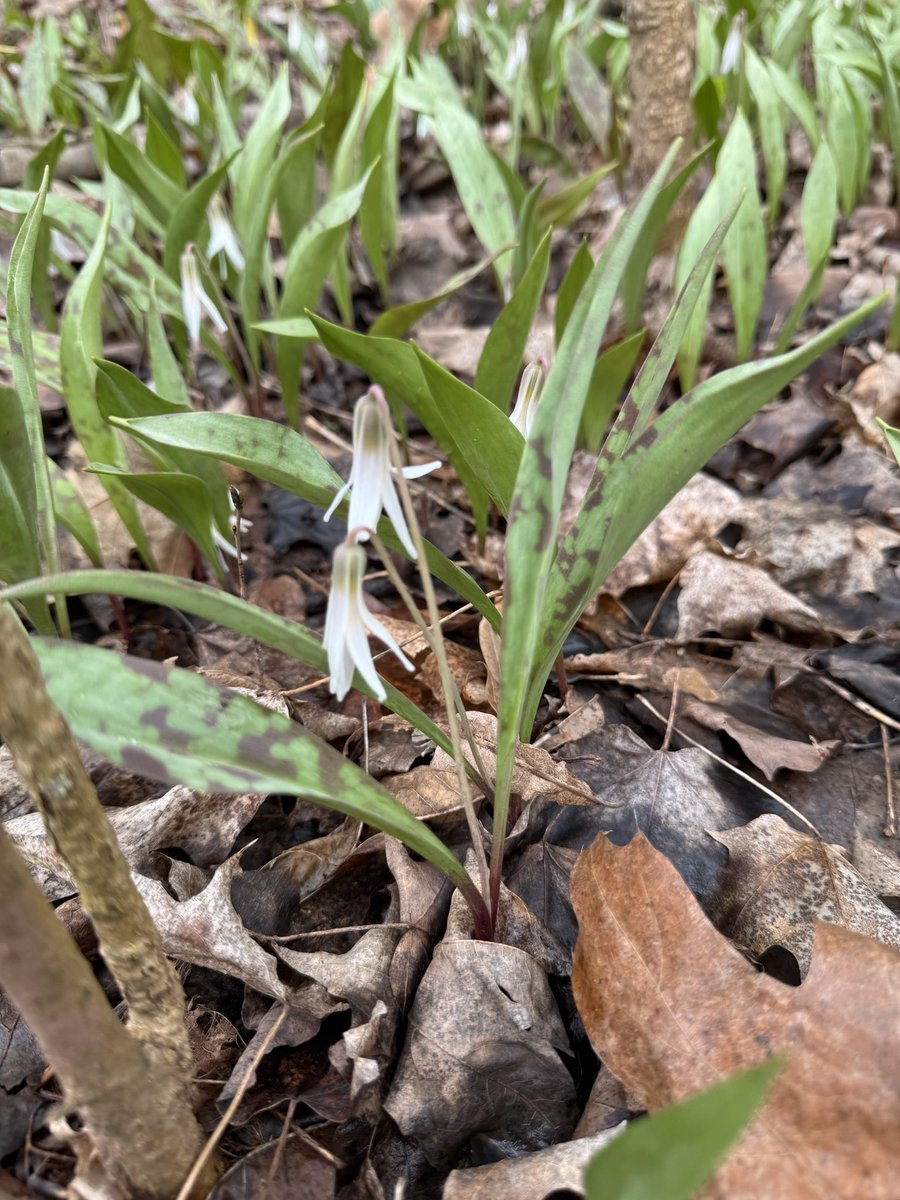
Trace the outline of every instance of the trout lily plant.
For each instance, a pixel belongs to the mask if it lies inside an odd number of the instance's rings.
[[[210,561],[229,550],[212,533],[233,527],[223,465],[251,473],[348,522],[351,534],[335,553],[324,637],[211,584],[175,578],[152,570],[59,571],[56,520],[72,532],[95,563],[102,561],[90,514],[62,490],[44,452],[37,395],[39,332],[32,329],[33,270],[47,197],[47,181],[34,195],[15,241],[9,268],[7,311],[16,387],[9,434],[0,439],[0,496],[16,498],[0,538],[0,599],[17,604],[40,634],[66,633],[66,595],[102,593],[180,608],[292,655],[329,681],[345,704],[352,688],[395,712],[453,756],[476,864],[476,883],[455,853],[379,784],[300,726],[185,670],[160,666],[154,673],[109,650],[55,641],[37,642],[50,693],[80,738],[115,763],[127,765],[134,746],[142,746],[144,768],[162,780],[203,790],[299,794],[395,836],[450,877],[472,908],[476,937],[491,937],[497,911],[517,747],[532,737],[536,714],[565,641],[608,573],[667,502],[746,420],[883,301],[880,297],[792,349],[724,371],[692,386],[664,408],[660,401],[741,200],[723,202],[711,233],[683,257],[680,289],[654,346],[632,380],[640,338],[601,350],[614,304],[633,305],[659,230],[697,162],[670,178],[676,147],[614,230],[597,262],[581,247],[558,290],[553,359],[521,369],[550,268],[550,234],[539,229],[512,253],[507,229],[500,229],[490,262],[508,299],[485,343],[470,386],[402,337],[427,305],[390,308],[367,335],[323,319],[313,311],[324,275],[311,281],[309,249],[328,226],[339,310],[344,232],[367,192],[369,174],[329,200],[314,233],[303,234],[302,215],[282,205],[285,238],[301,249],[288,252],[279,321],[256,322],[268,208],[252,208],[261,180],[233,172],[233,240],[216,196],[228,167],[218,168],[178,210],[180,237],[168,247],[168,274],[157,273],[144,297],[154,392],[123,366],[100,359],[102,283],[133,289],[135,275],[120,267],[122,247],[108,237],[112,210],[84,218],[94,240],[62,316],[60,347],[73,424],[147,568],[155,565],[136,502],[153,504],[179,525]],[[256,382],[265,338],[270,338],[292,425],[251,414],[193,411],[185,379],[192,357],[177,358],[165,335],[164,320],[183,321],[195,347],[205,320],[224,333],[225,316],[203,286],[196,244],[209,224],[208,254],[246,263],[228,296],[243,321],[245,378]],[[463,566],[424,538],[410,486],[439,463],[404,465],[390,418],[409,412],[422,424],[467,493],[477,532],[506,530],[501,606]],[[433,579],[469,605],[500,636],[497,765],[486,770],[449,669]],[[305,346],[312,340],[372,380],[353,415],[353,463],[346,483],[297,427],[296,386]],[[379,639],[408,671],[413,664],[364,601],[367,549],[374,549],[438,663],[445,708],[439,719],[379,675],[367,634]],[[586,444],[595,449],[593,474],[575,519],[560,533],[563,499],[574,453]],[[425,614],[395,564],[396,553],[417,565]],[[180,202],[172,183],[146,204],[161,217]],[[129,152],[110,129],[111,160],[125,175]],[[138,442],[153,470],[129,471],[130,440]],[[289,161],[307,161],[310,131],[297,131]],[[286,120],[285,87],[275,82],[269,112]],[[259,137],[257,160],[271,169],[271,142]],[[172,711],[177,721],[147,720],[151,711]]]

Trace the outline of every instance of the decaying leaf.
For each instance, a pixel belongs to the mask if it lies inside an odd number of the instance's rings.
[[[437,769],[432,766],[421,766],[402,774],[382,779],[383,786],[393,795],[418,819],[438,820],[453,817],[463,812],[463,804],[459,788],[458,773],[454,766]],[[478,795],[475,785],[470,783],[470,792],[474,798]]]
[[[713,631],[728,637],[743,637],[751,633],[764,618],[790,629],[803,633],[821,632],[821,622],[815,610],[778,585],[760,568],[705,551],[692,558],[685,567],[679,579],[680,589],[678,600],[678,639],[687,641]]]
[[[442,1195],[442,1200],[521,1200],[542,1200],[561,1191],[579,1196],[584,1196],[583,1181],[584,1169],[591,1158],[621,1131],[623,1125],[591,1136],[552,1146],[542,1150],[479,1167],[452,1171],[448,1176]]]
[[[463,1147],[478,1133],[508,1137],[512,1130],[522,1148],[540,1149],[568,1137],[575,1120],[574,1086],[559,1054],[568,1051],[568,1042],[545,973],[528,953],[503,944],[443,939],[419,987],[410,1016],[407,1038],[384,1106],[404,1134],[439,1168],[452,1166]]]
[[[719,884],[717,914],[719,929],[757,959],[773,946],[782,946],[796,956],[802,975],[806,975],[811,959],[816,920],[830,921],[900,949],[900,920],[878,898],[853,867],[841,849],[793,829],[775,814],[765,814],[744,827],[712,834],[729,849],[729,864]]]
[[[603,590],[618,598],[631,587],[670,581],[693,554],[701,550],[716,531],[727,523],[740,504],[740,496],[735,490],[712,477],[701,472],[685,485],[637,539],[604,583]]]
[[[703,1193],[704,1200],[886,1200],[896,1196],[897,1168],[896,1131],[900,1117],[900,1078],[895,1068],[900,1046],[900,955],[895,949],[828,923],[817,924],[810,976],[796,989],[760,974],[709,923],[672,866],[639,835],[623,849],[600,837],[581,857],[573,879],[573,899],[581,928],[572,979],[579,1010],[597,1054],[648,1109],[655,1110],[691,1095],[739,1069],[783,1052],[787,1062],[753,1124]]]
[[[687,700],[682,707],[682,712],[708,728],[725,732],[737,742],[749,760],[759,767],[768,779],[772,779],[779,769],[809,772],[817,770],[841,744],[835,740],[813,743],[778,736],[742,720],[726,710],[694,700]]]
[[[309,1138],[293,1133],[283,1141],[267,1142],[236,1162],[220,1180],[210,1195],[209,1200],[254,1200],[263,1195],[269,1200],[328,1200],[334,1193],[336,1172],[331,1157],[324,1152],[317,1153]]]
[[[597,801],[587,786],[571,774],[565,764],[554,761],[546,751],[534,745],[519,745],[516,755],[516,765],[513,771],[512,790],[520,796],[523,802],[539,797],[562,804],[593,805]],[[494,776],[496,759],[497,718],[492,714],[471,711],[467,715],[489,778]],[[435,754],[432,765],[435,770],[455,770],[453,760],[440,747]],[[468,762],[472,761],[471,751],[464,741],[463,749]]]

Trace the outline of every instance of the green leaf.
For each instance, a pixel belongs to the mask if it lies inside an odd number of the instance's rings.
[[[165,227],[182,197],[182,191],[170,178],[161,171],[131,142],[107,125],[100,123],[98,127],[105,142],[108,162],[111,169],[144,204],[161,228]]]
[[[832,246],[837,217],[838,201],[837,191],[838,187],[837,174],[833,157],[827,141],[823,140],[818,147],[803,188],[801,215],[801,225],[807,262],[812,271],[826,259]]]
[[[289,317],[258,322],[252,327],[256,330],[273,334],[286,338],[297,338],[305,340],[318,340],[319,334],[313,322],[308,317]]]
[[[555,312],[555,344],[559,345],[575,304],[593,268],[594,264],[586,239],[582,239],[571,261],[557,293]]]
[[[894,161],[895,183],[895,196],[900,197],[900,90],[891,65],[878,38],[870,28],[865,31],[872,44],[877,57],[881,74],[881,95],[888,135]]]
[[[96,530],[90,511],[73,483],[56,464],[48,458],[48,466],[51,482],[55,516],[57,520],[79,543],[95,566],[100,567],[102,563],[102,555]]]
[[[415,324],[438,304],[454,294],[479,275],[495,261],[497,255],[495,254],[481,260],[473,266],[455,274],[435,292],[429,296],[390,308],[381,314],[370,327],[369,335],[379,337],[401,338]],[[315,338],[319,336],[310,322],[305,322]]]
[[[478,239],[489,253],[495,253],[516,240],[514,217],[502,173],[484,141],[480,124],[465,108],[448,68],[434,54],[412,64],[415,81],[428,87],[433,98],[433,109],[425,115],[452,174],[464,209]],[[496,266],[501,283],[508,278],[509,262]]]
[[[280,171],[276,188],[276,202],[282,241],[285,248],[289,250],[301,229],[314,215],[319,199],[316,164],[321,138],[322,124],[317,110],[300,130],[290,136],[280,155],[290,161],[290,167]]]
[[[533,717],[555,658],[579,615],[631,544],[696,471],[761,407],[885,301],[884,295],[871,300],[847,317],[824,330],[790,353],[762,362],[739,365],[705,380],[664,412],[605,474],[597,472],[587,491],[578,516],[567,535],[548,583],[539,620],[542,632],[540,655],[531,680],[525,723]]]
[[[471,433],[452,413],[444,412],[436,403],[423,374],[419,355],[412,345],[394,339],[373,337],[352,332],[312,316],[326,349],[337,358],[354,363],[383,388],[395,411],[404,404],[414,412],[451,462],[468,495],[476,525],[480,530],[485,527],[490,482],[495,487],[496,481],[483,479],[476,462],[468,452],[468,443]],[[521,436],[508,422],[512,434],[504,432],[497,452],[505,455]],[[488,401],[481,397],[484,407],[497,411]],[[521,450],[513,450],[516,462]]]
[[[173,211],[166,227],[163,260],[164,269],[173,280],[180,281],[180,257],[189,242],[199,243],[201,252],[205,251],[202,236],[207,224],[207,210],[212,198],[222,185],[232,159],[228,159],[205,176],[180,198]]]
[[[49,589],[65,595],[111,595],[166,606],[195,615],[249,637],[295,658],[325,676],[328,671],[327,656],[321,641],[300,625],[209,585],[156,573],[101,570],[84,570],[19,583],[0,593],[0,600],[24,600],[40,596]],[[388,682],[382,679],[387,694],[386,705],[423,732],[437,744],[452,754],[451,741],[421,710]],[[373,695],[357,675],[354,686],[367,695]]]
[[[154,387],[159,395],[181,408],[190,409],[191,403],[187,385],[167,335],[157,301],[155,287],[151,285],[147,311],[147,344]]]
[[[723,245],[722,255],[729,295],[734,312],[738,357],[742,362],[748,358],[752,348],[767,275],[767,255],[764,223],[757,189],[756,154],[749,124],[740,110],[735,116],[721,149],[716,169],[721,215],[730,209],[744,192],[744,199]]]
[[[11,251],[7,276],[7,333],[18,413],[13,416],[5,433],[10,439],[10,448],[4,455],[8,484],[16,499],[16,519],[28,522],[23,530],[13,535],[18,543],[23,536],[30,538],[39,550],[43,570],[50,573],[60,569],[50,482],[46,466],[41,415],[38,401],[32,335],[31,298],[32,265],[49,185],[49,171],[45,170],[42,184],[19,231]],[[45,596],[34,597],[27,610],[30,619],[41,632],[54,632],[54,627]],[[64,631],[69,627],[63,604],[60,608],[60,620]],[[13,453],[12,443],[25,455]]]
[[[42,569],[39,543],[36,537],[36,519],[34,485],[30,444],[22,411],[15,393],[3,387],[0,391],[0,579],[12,583],[39,575]],[[34,600],[33,607],[46,631],[53,631],[47,607]]]
[[[557,532],[565,488],[595,361],[620,284],[664,180],[679,149],[677,142],[666,156],[642,196],[618,224],[579,297],[549,373],[519,467],[509,515],[505,563],[505,593],[498,730],[495,824],[505,830],[515,751],[520,736],[531,732],[523,726],[523,711],[534,658],[542,637],[541,620],[544,595],[557,544]],[[495,839],[491,876],[497,880],[502,839]]]
[[[623,389],[632,371],[645,339],[645,331],[640,330],[602,352],[596,362],[587,399],[582,417],[581,436],[588,450],[593,453],[598,453]]]
[[[641,324],[645,284],[648,268],[671,211],[681,193],[707,155],[708,147],[702,147],[673,177],[660,191],[653,203],[650,214],[645,223],[643,236],[632,252],[631,260],[622,282],[621,293],[627,332],[634,333]]]
[[[111,210],[107,207],[95,244],[68,294],[61,323],[60,356],[63,386],[69,415],[74,429],[88,458],[125,469],[128,465],[117,435],[106,423],[98,407],[95,392],[96,368],[92,359],[100,353],[102,345],[101,318],[102,275]],[[104,485],[117,512],[145,562],[152,565],[152,555],[132,498],[126,489],[116,480],[104,479]]]
[[[503,513],[507,514],[512,496],[521,452],[522,438],[504,412],[415,347],[422,373],[437,409],[452,417],[455,442],[484,487]]]
[[[153,114],[149,112],[147,116],[147,128],[145,150],[148,160],[171,181],[181,193],[186,190],[186,181],[181,146],[173,141]]]
[[[283,64],[277,78],[266,95],[255,121],[245,139],[241,153],[232,163],[233,205],[235,227],[243,245],[248,246],[252,238],[253,228],[258,222],[256,213],[266,176],[272,165],[276,147],[284,125],[290,113],[291,103],[287,64]]]
[[[330,465],[307,440],[295,431],[272,422],[239,414],[217,413],[187,413],[127,420],[115,419],[114,423],[151,447],[165,447],[173,454],[177,452],[201,455],[236,466],[323,508],[327,508],[343,482]],[[498,627],[499,618],[495,607],[467,574],[426,541],[426,558],[431,571]],[[386,545],[403,552],[388,520],[382,517],[378,531]],[[337,511],[342,517],[348,511],[346,498]]]
[[[356,184],[328,200],[297,237],[289,253],[284,270],[284,284],[279,314],[281,319],[302,316],[306,309],[316,307],[325,280],[332,268],[336,256],[342,245],[347,228],[359,209],[371,172],[370,167]],[[292,425],[298,425],[299,413],[297,396],[303,353],[302,345],[287,339],[278,343],[278,370],[285,407]]]
[[[702,250],[712,235],[718,220],[720,208],[718,178],[714,177],[691,216],[679,250],[675,273],[675,288],[680,291]],[[678,355],[678,363],[682,391],[686,392],[693,386],[706,330],[706,321],[714,280],[714,268],[711,267],[697,303],[687,324]]]
[[[767,60],[766,65],[777,94],[799,122],[813,152],[817,147],[820,139],[820,133],[814,105],[798,81],[772,60]]]
[[[568,92],[585,126],[599,149],[605,150],[613,118],[612,94],[608,85],[601,78],[590,59],[576,39],[570,39],[565,57],[566,83]]]
[[[521,367],[528,339],[543,293],[549,268],[551,247],[551,237],[549,229],[544,236],[513,294],[493,324],[483,347],[475,377],[475,390],[487,398],[504,413],[508,411],[516,379]]]
[[[47,52],[42,24],[35,24],[31,39],[23,57],[19,82],[20,103],[31,136],[38,137],[42,133],[50,108],[50,91],[53,81],[53,75]]]
[[[586,1200],[693,1200],[734,1143],[740,1138],[784,1063],[775,1059],[741,1072],[684,1101],[634,1121],[596,1155],[587,1166],[584,1179]]]
[[[224,576],[212,533],[214,518],[209,491],[204,481],[186,472],[152,472],[134,473],[101,464],[91,464],[87,469],[105,481],[112,479],[123,486],[138,500],[159,511],[181,530],[197,547],[215,569],[220,581],[224,583]]]
[[[881,427],[890,448],[893,453],[895,458],[900,466],[900,429],[895,428],[886,424],[882,419],[876,418],[877,423]]]
[[[472,886],[463,867],[425,824],[416,820],[394,797],[350,761],[291,720],[190,671],[89,646],[37,641],[33,643],[50,695],[78,737],[115,764],[170,785],[178,783],[199,790],[222,793],[254,792],[297,795],[385,831],[439,868],[460,887],[471,892]]]
[[[585,176],[566,185],[549,195],[542,195],[537,205],[536,215],[538,229],[542,231],[552,226],[559,227],[568,224],[577,214],[582,205],[590,198],[600,180],[616,168],[617,163],[609,163]]]
[[[749,42],[745,41],[743,48],[746,77],[756,106],[760,137],[766,168],[766,198],[769,228],[773,227],[780,211],[780,203],[784,188],[787,170],[786,131],[781,102],[773,87],[765,66]]]

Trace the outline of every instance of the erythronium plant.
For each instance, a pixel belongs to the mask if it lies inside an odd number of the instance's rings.
[[[597,358],[613,305],[684,182],[680,176],[663,190],[675,149],[613,232],[598,263],[585,260],[564,282],[566,300],[555,355],[539,394],[540,372],[533,368],[520,387],[522,431],[504,414],[516,379],[508,370],[511,344],[520,362],[541,290],[544,247],[524,275],[486,345],[492,370],[479,366],[480,390],[461,383],[413,345],[393,337],[359,335],[312,317],[311,323],[329,351],[356,363],[389,393],[392,404],[412,408],[456,469],[484,523],[490,500],[508,521],[502,617],[472,577],[421,538],[382,392],[373,389],[360,403],[355,422],[355,455],[349,490],[307,440],[290,429],[243,415],[161,410],[137,381],[137,415],[109,416],[111,426],[138,439],[167,469],[154,475],[158,487],[178,475],[200,496],[210,459],[224,461],[289,489],[325,510],[334,500],[362,536],[376,525],[380,542],[418,562],[428,614],[426,633],[440,670],[447,709],[445,730],[375,672],[364,638],[343,649],[336,680],[343,691],[351,664],[359,690],[389,707],[454,756],[481,881],[477,888],[454,855],[377,783],[285,719],[210,692],[212,685],[182,670],[159,668],[149,687],[144,663],[138,696],[134,663],[94,647],[43,644],[38,648],[52,695],[81,739],[119,763],[140,746],[142,770],[156,778],[215,791],[274,791],[302,795],[383,829],[444,870],[465,895],[475,916],[476,937],[490,936],[499,893],[513,769],[519,740],[528,740],[551,667],[585,606],[632,542],[679,489],[747,419],[884,300],[879,297],[791,351],[713,375],[657,415],[658,401],[738,204],[730,206],[696,259],[654,347],[608,428],[582,507],[561,543],[557,537],[563,496],[586,405],[594,392]],[[99,570],[35,576],[6,548],[45,544],[44,516],[34,507],[23,507],[0,541],[0,564],[10,585],[0,597],[28,605],[45,629],[51,622],[46,597],[105,592],[179,607],[285,651],[324,674],[339,651],[333,619],[327,646],[302,627],[210,586],[156,574]],[[447,663],[431,574],[453,588],[502,634],[496,779],[487,780]],[[45,467],[37,403],[28,300],[36,231],[46,193],[41,191],[22,227],[11,260],[9,332],[25,352],[14,360],[24,445],[36,478]],[[482,848],[486,837],[469,798],[468,775],[494,806],[490,877]],[[360,547],[351,542],[338,564],[336,584],[349,598],[361,576]],[[0,494],[15,494],[18,462],[0,440]],[[144,717],[162,704],[178,712],[177,741]],[[385,565],[416,621],[423,621],[386,554]],[[203,309],[187,259],[191,320]],[[227,735],[210,723],[220,709],[227,714]],[[367,624],[360,597],[355,610],[359,634]],[[473,766],[463,759],[463,738],[469,738]]]

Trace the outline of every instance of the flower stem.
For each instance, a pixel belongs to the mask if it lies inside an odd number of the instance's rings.
[[[460,791],[479,872],[481,897],[485,906],[489,905],[490,888],[489,867],[484,845],[482,829],[470,793],[455,702],[456,686],[449,667],[433,583],[427,564],[424,542],[395,442],[392,435],[389,440],[392,463],[395,469],[397,485],[414,545],[433,638],[432,646],[441,679],[450,737],[459,780]],[[490,939],[493,933],[493,920],[489,919],[487,931],[480,936]],[[473,908],[473,916],[478,924],[478,916]]]

